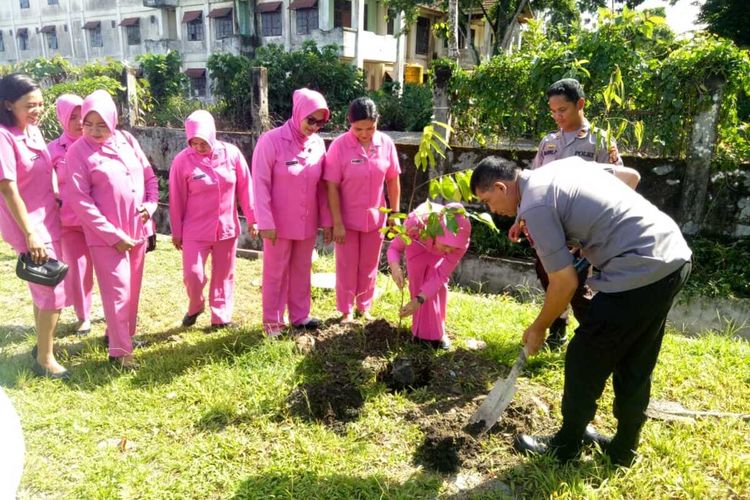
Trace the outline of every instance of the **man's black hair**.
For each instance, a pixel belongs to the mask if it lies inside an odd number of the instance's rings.
[[[497,156],[489,156],[480,161],[473,171],[470,183],[470,189],[472,193],[476,194],[478,190],[482,192],[489,190],[496,181],[511,181],[515,180],[520,169],[518,165],[513,161]]]
[[[560,95],[565,97],[565,99],[573,103],[577,103],[580,99],[585,98],[585,94],[581,85],[577,80],[569,78],[562,79],[552,84],[547,90],[546,94],[548,99],[553,96]]]

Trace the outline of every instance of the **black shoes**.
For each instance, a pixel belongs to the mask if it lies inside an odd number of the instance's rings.
[[[518,434],[514,440],[514,448],[518,451],[522,453],[537,455],[546,455],[556,459],[561,462],[565,463],[573,459],[579,454],[582,444],[580,441],[576,442],[561,438],[558,433],[551,437],[537,437],[525,434]]]
[[[636,455],[635,450],[639,440],[640,427],[622,431],[618,429],[618,433],[612,438],[602,435],[589,425],[584,432],[581,441],[577,442],[563,439],[560,435],[537,437],[525,434],[519,434],[514,439],[514,448],[521,453],[537,455],[548,455],[564,463],[574,459],[579,453],[583,445],[598,445],[603,453],[608,456],[612,464],[625,467],[632,465]]]
[[[317,330],[322,324],[321,320],[313,317],[310,317],[302,323],[293,325],[295,329],[312,330]]]
[[[144,347],[148,345],[148,342],[145,340],[138,339],[134,337],[131,340],[132,347],[133,349],[140,348]],[[103,342],[106,347],[109,347],[109,338],[106,334],[103,338]]]
[[[551,351],[557,350],[564,346],[568,339],[566,335],[567,319],[563,318],[557,318],[552,324],[549,329],[549,334],[545,342]]]
[[[224,323],[215,323],[217,324],[212,323],[208,331],[211,332],[217,331],[226,328],[230,328],[234,325],[233,324],[232,322],[228,322]]]
[[[413,337],[413,341],[416,343],[428,346],[436,350],[450,350],[452,343],[447,335],[438,340],[432,340],[424,339],[417,337]]]
[[[198,316],[204,312],[204,310],[201,310],[196,313],[191,315],[187,314],[183,317],[182,324],[183,327],[190,327],[194,325],[196,323]]]
[[[35,359],[32,365],[31,369],[37,376],[54,380],[59,380],[68,381],[71,377],[70,372],[66,370],[62,372],[56,373],[51,372],[44,367],[39,364]]]

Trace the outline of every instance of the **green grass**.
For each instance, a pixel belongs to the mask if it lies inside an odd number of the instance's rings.
[[[185,330],[178,327],[186,306],[178,254],[162,239],[156,252],[148,255],[145,285],[140,307],[139,330],[150,344],[135,354],[143,367],[137,373],[121,372],[108,365],[101,339],[105,323],[96,320],[90,337],[79,339],[69,334],[75,319],[71,309],[64,312],[59,331],[60,359],[75,375],[68,385],[33,377],[29,351],[34,342],[30,298],[25,285],[13,276],[14,257],[5,245],[0,247],[0,270],[7,278],[0,282],[0,382],[15,404],[22,421],[28,451],[20,495],[24,498],[433,498],[454,493],[453,478],[420,466],[414,456],[424,437],[421,429],[409,416],[429,395],[391,394],[373,377],[361,385],[365,402],[358,419],[337,429],[301,418],[290,410],[286,400],[296,385],[317,379],[316,365],[296,351],[292,340],[265,341],[260,329],[260,261],[238,261],[235,328],[206,334],[207,314],[200,317],[196,328]],[[482,439],[483,481],[490,485],[493,478],[507,484],[515,496],[526,498],[750,498],[750,424],[737,419],[706,419],[689,424],[651,420],[646,425],[638,462],[630,469],[614,469],[596,452],[587,452],[581,461],[561,466],[544,459],[521,458],[510,450],[511,436],[499,432]],[[653,398],[677,400],[688,408],[750,413],[750,348],[746,342],[719,333],[690,339],[673,333],[667,336],[654,377]],[[480,354],[508,367],[516,356],[523,327],[535,316],[539,304],[522,304],[508,297],[471,294],[452,290],[448,324],[459,350],[469,338],[485,339],[489,347]],[[558,423],[563,360],[561,354],[543,353],[529,362],[516,398],[522,400],[532,394],[549,404],[552,416],[532,418],[530,432]],[[385,275],[380,279],[384,293],[373,313],[395,323],[400,297]],[[333,292],[314,290],[314,313],[323,318],[336,317]],[[602,399],[596,425],[606,432],[614,429],[611,414],[612,391],[609,386]],[[496,498],[502,494],[477,488],[466,493],[469,498]],[[332,270],[329,256],[315,263],[317,270]],[[95,318],[101,318],[101,306],[95,302]]]

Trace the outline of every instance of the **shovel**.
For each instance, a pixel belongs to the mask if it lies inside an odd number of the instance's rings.
[[[481,435],[493,427],[512,400],[516,389],[516,381],[528,358],[528,353],[526,347],[524,346],[517,358],[506,378],[498,378],[490,392],[478,410],[469,418],[469,424],[476,427]]]

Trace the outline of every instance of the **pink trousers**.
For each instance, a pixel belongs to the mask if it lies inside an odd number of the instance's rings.
[[[412,321],[412,332],[415,337],[427,340],[440,340],[445,333],[445,323],[448,287],[446,282],[433,297],[427,298],[423,304],[417,308]],[[407,248],[407,269],[411,298],[419,294],[423,283],[431,278],[436,271],[436,266],[443,256],[424,253],[410,260]]]
[[[183,241],[182,257],[183,261],[183,278],[189,302],[187,314],[192,315],[204,310],[205,304],[203,293],[207,280],[205,270],[208,257],[211,256],[211,272],[209,292],[209,304],[211,312],[211,324],[230,323],[232,318],[234,293],[234,273],[236,257],[237,237],[214,242],[190,241]]]
[[[61,237],[63,260],[69,267],[65,280],[65,291],[69,301],[73,305],[78,321],[85,321],[90,319],[92,301],[93,279],[93,270],[90,252],[81,226],[63,226]]]
[[[354,303],[360,312],[368,311],[371,307],[375,289],[379,261],[384,235],[377,230],[368,232],[363,232],[347,229],[344,244],[335,244],[336,270],[336,298],[338,311],[344,314],[351,313]]]
[[[294,324],[299,324],[309,316],[311,305],[311,276],[312,254],[315,243],[315,237],[303,240],[293,240],[277,238],[274,245],[270,241],[264,238],[262,294],[263,312],[263,324],[266,332],[273,333],[285,327],[284,312],[288,305],[290,321]]]
[[[109,338],[109,355],[115,357],[121,357],[132,353],[132,337],[136,334],[137,316],[144,266],[145,244],[141,243],[126,253],[119,253],[114,247],[100,246],[94,246],[90,248],[93,263],[102,299],[104,314],[107,325],[106,334]]]

